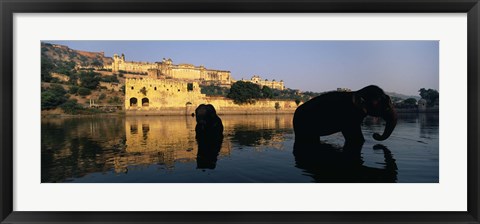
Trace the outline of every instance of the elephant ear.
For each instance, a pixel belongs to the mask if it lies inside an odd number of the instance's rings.
[[[365,99],[361,96],[359,96],[355,94],[353,98],[353,102],[355,106],[359,108],[359,109],[364,112],[363,113],[367,114],[367,107]]]
[[[387,105],[388,105],[386,109],[387,111],[391,109],[391,107],[389,107],[393,104],[390,97],[387,95],[385,95],[384,104]]]

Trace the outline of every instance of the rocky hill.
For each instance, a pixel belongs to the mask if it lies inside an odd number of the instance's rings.
[[[103,52],[89,52],[77,50],[70,49],[69,47],[62,45],[53,44],[42,42],[41,45],[41,51],[42,57],[46,57],[49,60],[53,62],[74,62],[77,67],[95,67],[100,68],[106,65],[110,65],[114,60],[110,57],[105,57]]]

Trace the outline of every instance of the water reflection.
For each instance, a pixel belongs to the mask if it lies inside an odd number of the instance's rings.
[[[361,152],[363,144],[351,145],[345,145],[341,147],[323,142],[313,145],[304,145],[296,144],[294,150],[296,166],[304,171],[304,175],[312,177],[314,182],[327,183],[373,183],[378,182],[382,183],[397,182],[397,167],[396,162],[390,151],[386,146],[378,144],[373,147],[374,150],[379,150],[383,151],[384,159],[384,164],[382,168],[371,167],[364,165],[364,161]]]
[[[82,119],[69,119],[54,118],[50,119],[42,119],[41,140],[41,178],[42,182],[64,182],[67,178],[76,177],[81,177],[88,173],[95,172],[105,172],[113,168],[113,155],[121,152],[123,146],[125,141],[125,131],[123,127],[123,120],[118,118],[100,119],[93,119],[86,122]]]
[[[172,170],[180,163],[195,163],[197,169],[215,169],[219,157],[230,156],[233,144],[244,146],[270,145],[274,148],[282,148],[279,144],[284,141],[285,130],[291,129],[291,116],[264,116],[248,116],[227,116],[224,120],[226,139],[214,137],[197,140],[195,132],[195,118],[189,116],[129,117],[81,118],[42,118],[42,182],[64,182],[76,178],[80,178],[90,173],[100,172],[106,175],[109,170],[116,174],[128,174],[130,170],[153,165],[158,166],[162,169]]]
[[[220,152],[223,140],[223,135],[216,135],[210,136],[198,137],[198,133],[196,139],[197,139],[198,149],[196,160],[197,164],[197,169],[215,169],[219,153]]]
[[[249,115],[221,116],[224,127],[223,137],[200,140],[196,137],[195,128],[196,122],[194,117],[171,116],[121,117],[80,118],[42,118],[41,167],[41,182],[124,182],[217,183],[294,183],[317,182],[438,182],[438,114],[407,114],[400,117],[396,128],[391,137],[380,145],[370,137],[373,133],[383,129],[384,120],[367,118],[362,126],[366,142],[362,147],[342,147],[344,139],[341,133],[322,138],[322,144],[292,155],[294,144],[294,136],[292,125],[292,115]]]

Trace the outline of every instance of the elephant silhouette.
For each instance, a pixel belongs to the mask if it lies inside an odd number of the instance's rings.
[[[365,140],[361,130],[361,126],[362,122],[367,115],[383,118],[386,122],[386,126],[382,135],[374,132],[373,137],[375,140],[382,141],[388,138],[395,128],[397,121],[397,114],[389,96],[385,94],[382,89],[374,85],[370,85],[357,91],[349,92],[329,92],[316,97],[299,106],[294,113],[293,123],[296,142],[302,142],[319,143],[320,137],[333,134],[338,132],[342,133],[345,139],[345,144],[356,144],[363,143]]]
[[[223,134],[223,129],[224,129],[222,121],[219,116],[218,116],[214,107],[210,104],[202,104],[197,107],[195,111],[196,123],[197,123],[195,129],[197,135],[218,135]]]
[[[208,104],[201,104],[196,108],[195,113],[196,121],[197,123],[195,128],[196,136],[196,140],[198,145],[197,160],[197,169],[215,169],[217,160],[221,147],[223,140],[223,131],[224,127],[220,118],[217,114],[215,109],[212,105]]]

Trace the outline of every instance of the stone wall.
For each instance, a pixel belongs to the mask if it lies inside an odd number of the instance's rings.
[[[126,79],[125,84],[125,110],[162,110],[168,108],[184,108],[188,105],[197,105],[204,101],[205,95],[200,93],[200,88],[198,83],[192,82],[191,83],[173,80],[144,78],[145,79]]]
[[[235,104],[233,100],[222,97],[208,97],[204,94],[201,94],[199,85],[195,82],[186,82],[174,80],[145,78],[143,79],[126,79],[125,86],[126,93],[125,98],[125,107],[127,114],[134,115],[145,115],[149,114],[156,115],[189,115],[194,112],[198,105],[203,104],[212,104],[216,109],[219,114],[259,114],[282,113],[293,113],[297,107],[296,103],[291,100],[258,100],[254,103],[250,104]]]

